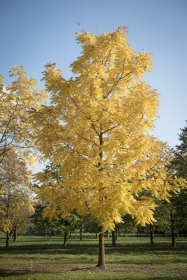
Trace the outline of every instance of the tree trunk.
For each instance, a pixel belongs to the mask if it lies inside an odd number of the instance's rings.
[[[17,227],[15,225],[13,235],[13,241],[16,242],[17,236]]]
[[[65,229],[64,233],[64,237],[63,248],[66,249],[67,247],[67,239],[68,233]]]
[[[116,238],[115,231],[112,231],[112,247],[115,247],[116,245]]]
[[[47,239],[47,232],[48,230],[46,226],[45,231],[45,239]]]
[[[172,243],[172,247],[176,247],[175,237],[175,233],[173,227],[171,230]]]
[[[108,239],[109,237],[109,231],[107,229],[106,236]]]
[[[8,230],[6,233],[6,247],[9,247],[9,243],[10,237]]]
[[[172,247],[176,247],[175,236],[175,232],[174,221],[172,209],[170,211],[170,215],[171,229],[172,244]]]
[[[53,229],[49,229],[49,240],[51,243],[52,230]]]
[[[177,238],[179,241],[180,236],[179,232],[177,230]]]
[[[80,229],[80,241],[82,241],[83,237],[82,229]]]
[[[154,227],[151,223],[150,225],[150,243],[153,244],[154,244]]]
[[[105,268],[105,254],[104,239],[104,235],[103,228],[101,225],[99,228],[99,255],[97,267],[104,268]]]

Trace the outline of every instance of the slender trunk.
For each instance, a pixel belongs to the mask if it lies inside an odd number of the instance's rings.
[[[65,229],[64,234],[64,238],[63,247],[64,249],[67,248],[67,239],[68,233]]]
[[[174,220],[173,215],[172,208],[170,211],[170,215],[171,229],[172,244],[172,247],[176,247],[175,234]]]
[[[15,225],[13,235],[13,241],[16,242],[17,236],[17,227]]]
[[[9,219],[9,215],[10,201],[10,195],[8,195],[7,208],[7,214],[6,217],[8,221]],[[6,247],[9,247],[10,236],[9,231],[6,231]]]
[[[51,242],[52,231],[53,230],[49,229],[49,241]]]
[[[150,243],[153,244],[154,244],[154,227],[151,223],[150,225]]]
[[[104,230],[103,226],[99,226],[99,255],[98,260],[97,267],[104,268],[105,268],[105,255],[104,238]],[[103,131],[101,122],[100,125],[99,142],[100,149],[99,156],[100,160],[98,164],[101,177],[102,177],[102,173],[103,169],[102,164],[101,165],[103,158],[103,154],[102,147],[104,143],[103,138]],[[103,187],[102,182],[101,184],[101,190]]]
[[[180,237],[180,235],[178,231],[177,232],[177,239],[181,238]]]
[[[47,226],[45,229],[45,240],[47,237]]]
[[[82,241],[83,236],[82,229],[80,229],[80,241]]]
[[[107,229],[106,236],[108,239],[109,237],[109,231]]]
[[[115,231],[112,231],[112,247],[115,247],[116,245],[116,238]]]
[[[104,239],[104,235],[103,228],[101,225],[99,228],[99,255],[97,267],[105,268],[105,254]]]
[[[6,233],[6,247],[9,247],[9,243],[10,237],[8,230]]]
[[[172,247],[176,247],[175,237],[175,233],[173,228],[171,228],[172,244]]]

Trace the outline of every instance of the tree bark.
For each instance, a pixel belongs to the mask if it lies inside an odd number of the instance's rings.
[[[49,231],[48,236],[49,234],[49,240],[51,243],[52,230],[50,227]]]
[[[109,231],[107,229],[106,236],[108,239],[109,237]]]
[[[179,241],[180,237],[180,234],[177,230],[177,238]]]
[[[99,226],[99,255],[98,260],[97,267],[104,268],[105,268],[105,255],[104,238],[104,230],[103,226]],[[100,122],[100,126],[99,141],[99,145],[101,149],[104,143],[103,138],[103,132],[102,125]],[[99,154],[100,160],[98,164],[99,168],[100,173],[101,171],[101,175],[102,177],[102,173],[103,169],[101,164],[103,157],[103,153],[102,148]]]
[[[66,249],[67,247],[67,239],[68,233],[65,229],[64,233],[64,237],[63,248]]]
[[[104,235],[103,228],[101,225],[99,228],[99,255],[97,267],[104,268],[105,268],[105,254],[104,239]]]
[[[150,243],[153,244],[154,244],[154,227],[151,223],[150,225]]]
[[[173,227],[171,230],[172,243],[172,247],[176,247],[175,237],[175,233]]]
[[[116,245],[116,236],[115,231],[112,231],[112,247],[115,247]]]
[[[6,247],[9,247],[9,243],[10,237],[8,230],[6,233]]]
[[[46,226],[45,231],[45,239],[47,239],[47,232],[48,230]]]
[[[172,247],[176,247],[175,234],[174,220],[173,215],[172,208],[170,211],[170,215],[171,229],[171,233],[172,243]]]
[[[83,233],[81,228],[80,230],[80,241],[82,241],[83,237]]]
[[[16,242],[17,236],[17,227],[15,225],[13,235],[13,241]]]

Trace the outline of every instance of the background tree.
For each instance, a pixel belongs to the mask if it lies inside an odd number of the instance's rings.
[[[31,188],[30,180],[31,172],[28,171],[24,159],[22,159],[18,153],[17,153],[11,148],[6,152],[6,156],[0,164],[0,187],[1,185],[0,192],[0,227],[6,234],[6,246],[9,247],[9,238],[10,232],[14,232],[15,239],[16,237],[16,232],[18,228],[21,228],[21,223],[23,223],[25,217],[24,213],[32,210]]]
[[[93,233],[92,234],[93,239],[95,236],[97,239],[98,233],[98,223],[96,219],[89,215],[85,215],[87,216],[84,216],[80,219],[83,220],[83,225],[85,232]]]
[[[75,230],[79,226],[81,226],[80,219],[75,211],[73,211],[67,216],[63,218],[60,214],[61,214],[61,208],[57,207],[55,210],[56,210],[56,216],[54,215],[49,215],[47,214],[54,210],[49,203],[50,199],[51,198],[45,197],[45,201],[43,198],[42,203],[35,206],[35,212],[31,217],[32,222],[33,222],[39,230],[40,227],[40,230],[45,228],[46,236],[48,232],[48,234],[52,237],[50,233],[52,229],[57,228],[64,231],[64,238],[63,247],[66,248],[67,244],[67,240],[68,234]],[[45,168],[43,172],[44,176],[49,179],[48,184],[52,186],[55,186],[55,184],[59,185],[64,180],[64,176],[60,174],[61,165],[54,165],[50,162]],[[39,185],[35,185],[35,187],[37,193],[37,189],[41,189]]]
[[[177,145],[175,151],[174,149],[174,154],[171,161],[171,164],[177,175],[182,177],[186,179],[187,179],[187,127],[183,127],[185,128],[181,129],[181,133],[179,135],[179,141],[181,141],[180,145]]]
[[[63,229],[64,235],[64,237],[63,248],[67,248],[67,242],[68,236],[71,232],[76,230],[79,225],[80,227],[79,220],[79,219],[77,215],[75,214],[77,213],[72,213],[67,216],[68,217],[62,218],[62,216],[59,220],[61,229]],[[82,238],[81,239],[82,241]]]
[[[30,157],[33,153],[33,149],[34,145],[30,136],[32,129],[32,123],[28,120],[29,112],[36,111],[44,101],[46,97],[45,91],[36,90],[36,80],[27,77],[23,67],[14,66],[10,72],[10,77],[14,77],[17,79],[5,88],[3,85],[3,78],[0,74],[0,161],[2,161],[4,157],[6,152],[12,147],[22,153],[26,158]]]
[[[186,189],[181,189],[181,191],[176,193],[175,192],[171,192],[169,201],[164,200],[158,202],[158,206],[155,211],[154,218],[155,216],[156,221],[155,225],[157,226],[159,230],[163,232],[163,234],[166,232],[170,232],[171,236],[171,243],[174,248],[176,245],[176,235],[177,235],[181,232],[185,232],[187,229],[186,217],[187,213],[187,205],[186,198],[187,193]]]
[[[133,218],[132,217],[130,214],[125,214],[127,215],[123,216],[123,223],[121,225],[123,229],[124,233],[124,237],[126,233],[132,234],[132,238],[137,231],[137,228],[135,219]]]
[[[3,85],[3,78],[0,74],[0,185],[1,215],[1,228],[7,232],[7,247],[9,242],[9,235],[10,231],[14,231],[14,239],[16,239],[16,233],[18,228],[20,229],[26,217],[24,213],[28,213],[30,202],[28,196],[28,190],[30,174],[26,168],[26,164],[32,165],[34,160],[33,153],[34,153],[33,134],[32,124],[29,119],[30,112],[37,111],[41,103],[43,103],[46,96],[45,91],[36,90],[36,80],[27,77],[23,67],[18,67],[14,66],[10,72],[10,77],[16,78],[13,82],[5,88]]]
[[[65,217],[75,208],[80,216],[89,214],[96,219],[99,227],[99,252],[98,267],[105,267],[104,250],[104,231],[108,229],[113,230],[115,225],[122,221],[122,215],[127,213],[135,217],[138,223],[144,224],[153,222],[153,211],[155,207],[154,197],[165,198],[171,188],[175,188],[178,182],[173,185],[169,184],[167,175],[164,167],[168,160],[166,149],[166,145],[161,142],[154,136],[150,136],[148,132],[154,128],[159,102],[159,94],[147,84],[143,80],[145,73],[151,70],[151,55],[144,52],[134,53],[127,41],[127,31],[125,27],[120,27],[113,32],[101,34],[97,36],[88,32],[77,33],[77,41],[82,45],[82,55],[71,64],[73,77],[66,80],[54,64],[47,64],[43,79],[46,84],[46,88],[51,96],[50,106],[41,108],[37,114],[33,112],[31,119],[35,126],[36,132],[36,145],[43,158],[49,160],[55,164],[61,164],[60,173],[66,179],[62,182],[54,183],[50,177],[40,172],[36,177],[41,187],[38,191],[38,195],[50,202],[50,209],[49,216],[55,216],[59,213]],[[152,193],[152,197],[138,196],[144,188]]]
[[[155,217],[157,221],[156,223],[162,231],[170,230],[172,239],[172,246],[175,247],[176,245],[175,237],[177,233],[181,232],[185,232],[187,229],[187,222],[186,218],[187,214],[187,190],[184,188],[181,185],[180,192],[170,192],[170,197],[169,201],[162,201],[158,202],[158,207],[155,212]],[[187,180],[187,126],[180,130],[183,131],[179,135],[179,139],[181,142],[181,144],[177,146],[173,150],[172,156],[170,162],[170,163],[167,167],[169,171],[172,176],[177,176]]]
[[[54,219],[50,221],[48,217],[44,218],[43,216],[44,212],[44,210],[46,207],[47,206],[43,203],[36,203],[34,207],[34,213],[30,216],[30,220],[33,225],[34,225],[35,233],[41,235],[45,236],[46,239],[48,235],[50,240],[51,240],[52,232],[54,230],[55,226],[55,222],[56,222]]]
[[[175,150],[174,151],[174,156],[172,157],[171,164],[171,168],[173,169],[176,176],[179,176],[187,180],[187,127],[184,127],[179,135],[179,141],[181,141],[180,145],[177,145]],[[171,215],[171,221],[173,221],[173,225],[179,230],[184,231],[182,230],[187,230],[187,222],[186,218],[187,214],[187,193],[186,189],[181,189],[181,193],[174,194],[173,193],[171,201],[174,209],[174,212],[172,208]],[[175,245],[175,239],[174,234],[172,234],[173,238],[172,239],[172,243],[174,247]]]

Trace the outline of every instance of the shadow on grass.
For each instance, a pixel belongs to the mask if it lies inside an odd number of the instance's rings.
[[[29,271],[14,271],[4,270],[0,270],[0,277],[9,277],[20,276],[32,274],[36,274],[38,272],[32,272],[32,273]]]
[[[93,256],[98,253],[98,244],[69,244],[65,250],[59,243],[48,243],[46,244],[37,244],[23,245],[21,244],[6,248],[7,247],[0,247],[0,252],[3,256],[3,254],[23,254],[21,255],[28,254],[36,254],[57,255],[61,254],[72,255],[79,255],[84,254]],[[124,245],[118,244],[115,248],[108,244],[105,245],[106,255],[126,255],[133,254],[139,256],[147,254],[151,254],[157,256],[175,254],[179,256],[186,256],[187,248],[187,243],[182,243],[175,247],[174,249],[171,245],[163,243],[154,244],[152,245],[144,243],[139,243],[135,244],[122,244]]]
[[[152,275],[147,274],[142,272],[140,275],[140,273],[124,272],[112,271],[98,270],[98,273],[91,275],[90,276],[90,271],[86,269],[77,269],[73,271],[77,273],[74,278],[74,275],[69,271],[59,277],[59,273],[58,275],[58,279],[69,279],[70,274],[71,275],[71,279],[77,279],[78,275],[79,279],[87,279],[88,274],[89,275],[88,279],[92,280],[99,279],[106,280],[110,279],[117,280],[121,279],[136,280],[171,280],[171,278],[175,280],[178,279],[187,279],[187,276],[183,275],[170,274],[170,275],[163,274],[159,275],[158,274]],[[11,277],[11,279],[19,277],[25,277],[20,279],[23,279],[33,279],[37,279],[38,273],[39,272],[21,271],[1,271],[0,269],[0,277],[4,278]],[[52,277],[47,277],[46,273],[47,272],[40,272],[40,278],[38,279],[46,279],[44,278],[51,279],[55,279],[56,273],[52,273],[50,272],[51,276]]]
[[[176,247],[173,247],[167,243],[159,244],[161,243],[155,244],[151,244],[139,243],[137,244],[128,244],[124,246],[125,245],[117,245],[116,247],[106,246],[106,251],[110,254],[129,254],[136,253],[136,255],[148,254],[150,253],[156,255],[166,255],[175,253],[176,254],[181,255],[185,255],[186,257],[187,249],[187,244],[180,244]]]

